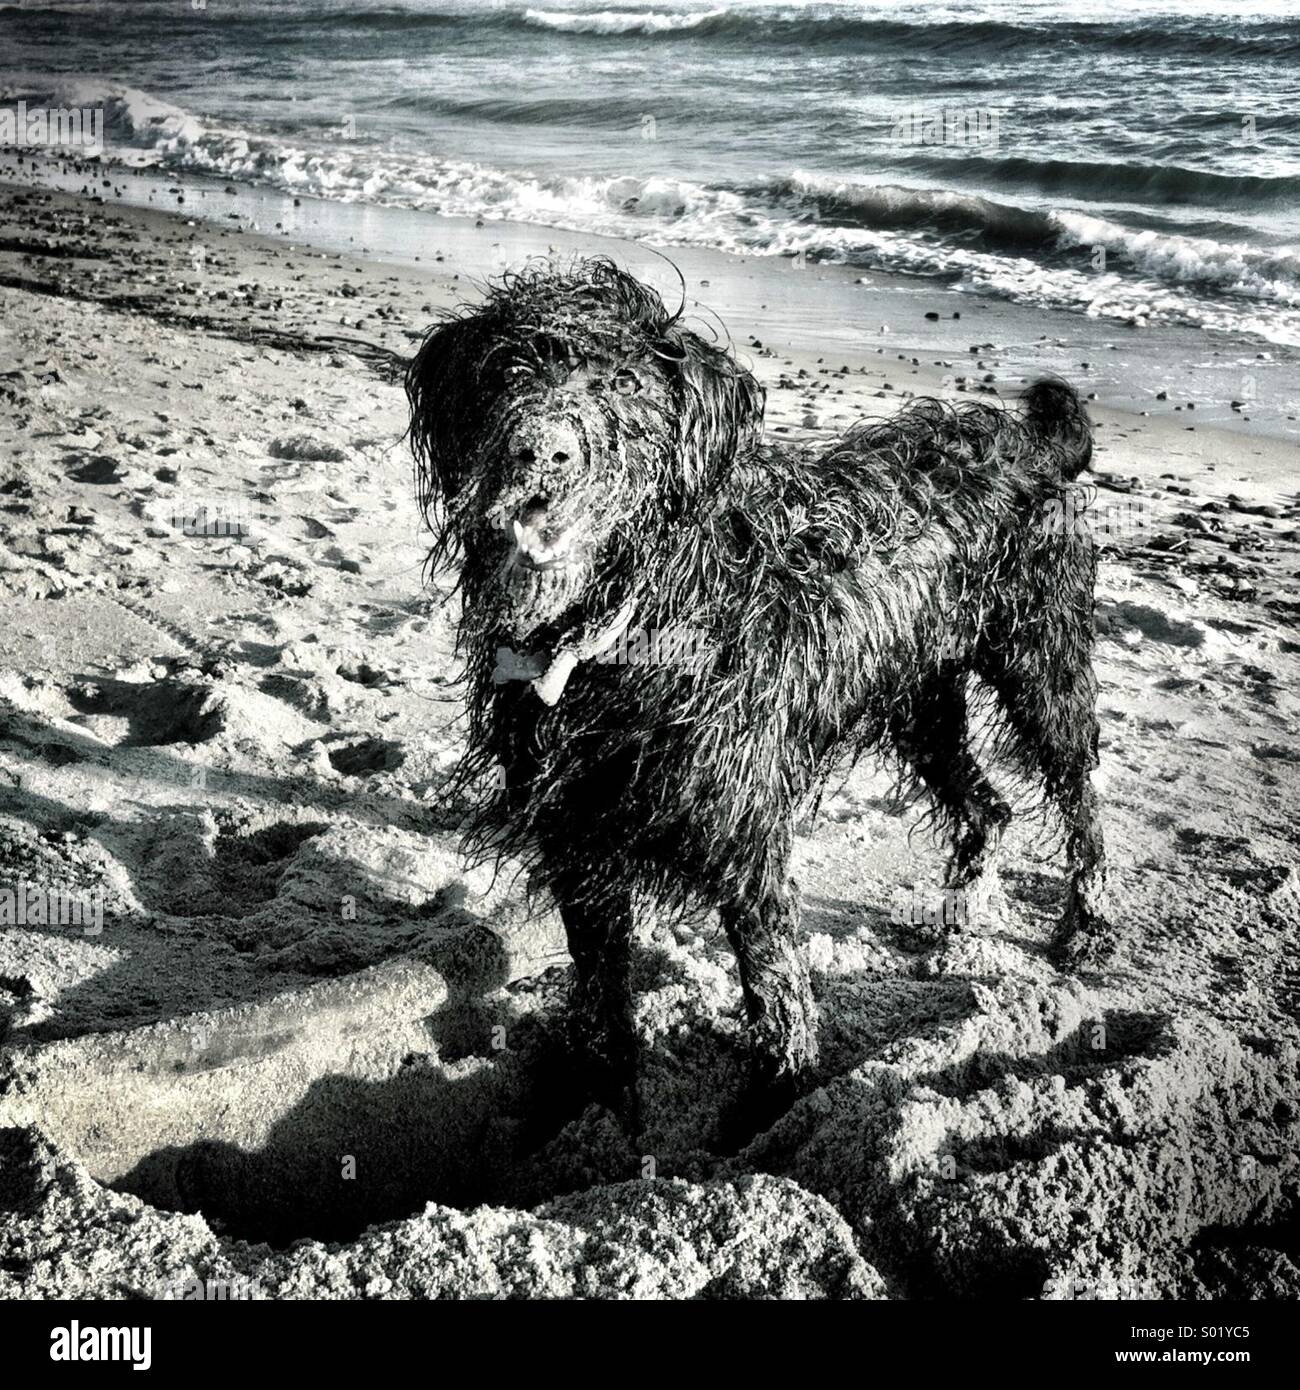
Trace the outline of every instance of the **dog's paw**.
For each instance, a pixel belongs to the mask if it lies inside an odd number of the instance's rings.
[[[797,1016],[797,1025],[783,1031],[779,1039],[763,1036],[761,1030],[750,1033],[751,1054],[746,1085],[724,1110],[719,1121],[719,1153],[730,1156],[738,1153],[785,1114],[798,1099],[816,1084],[813,1078],[819,1055],[816,1008],[809,996]]]
[[[636,1141],[643,1131],[643,1123],[639,1090],[635,1079],[602,1077],[589,1089],[589,1099],[608,1110],[618,1123],[629,1140]]]
[[[1116,934],[1105,910],[1106,894],[1104,873],[1097,872],[1080,876],[1069,887],[1065,911],[1054,935],[1049,950],[1050,957],[1059,968],[1075,971],[1097,970],[1108,964],[1115,955],[1117,943]]]
[[[1006,898],[999,873],[994,865],[985,862],[977,872],[947,873],[944,882],[944,937],[968,930],[984,929],[1006,911]]]
[[[954,845],[945,873],[945,887],[976,893],[996,875],[995,866],[999,847],[1005,831],[1013,819],[1013,814],[1005,802],[997,800],[973,815],[965,824]]]
[[[805,1076],[785,1073],[773,1078],[770,1073],[756,1070],[743,1091],[724,1108],[718,1122],[715,1151],[719,1156],[730,1157],[740,1153],[758,1136],[772,1127],[809,1087]]]
[[[599,1011],[582,1007],[581,1001],[571,1001],[566,1030],[569,1056],[574,1064],[571,1080],[576,1092],[583,1101],[601,1105],[616,1116],[631,1136],[640,1130],[640,1107],[638,1085],[638,1049],[636,1036],[629,1018],[610,1019]]]
[[[1049,957],[1058,968],[1074,972],[1086,972],[1102,969],[1114,959],[1117,946],[1114,933],[1109,923],[1100,915],[1075,908],[1064,917],[1053,937],[1049,950]]]

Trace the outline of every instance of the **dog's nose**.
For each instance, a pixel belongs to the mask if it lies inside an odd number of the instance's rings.
[[[581,445],[577,433],[571,426],[558,422],[529,421],[522,424],[512,432],[507,444],[507,453],[512,462],[525,465],[537,463],[563,465],[581,457]]]

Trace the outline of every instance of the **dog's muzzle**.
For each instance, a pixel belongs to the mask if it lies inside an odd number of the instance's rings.
[[[515,478],[533,476],[543,489],[563,479],[566,467],[581,463],[585,450],[577,430],[566,421],[532,417],[519,423],[511,431],[505,443],[509,469]],[[501,518],[502,527],[514,539],[513,565],[534,570],[558,569],[574,561],[568,529],[551,525],[546,496],[535,495],[532,499],[512,514],[509,509]]]

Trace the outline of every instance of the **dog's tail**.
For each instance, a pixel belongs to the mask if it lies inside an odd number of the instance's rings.
[[[1029,428],[1052,446],[1063,476],[1068,481],[1073,481],[1091,462],[1093,447],[1092,427],[1084,405],[1077,392],[1071,385],[1059,378],[1049,377],[1034,382],[1020,398],[1020,405]]]

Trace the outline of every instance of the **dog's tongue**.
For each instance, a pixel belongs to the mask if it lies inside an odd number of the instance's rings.
[[[550,708],[558,703],[571,675],[580,662],[597,658],[614,645],[630,625],[635,601],[630,599],[613,614],[584,624],[548,658],[543,654],[519,654],[506,647],[498,648],[494,679],[498,684],[514,679],[527,679],[540,699]]]

